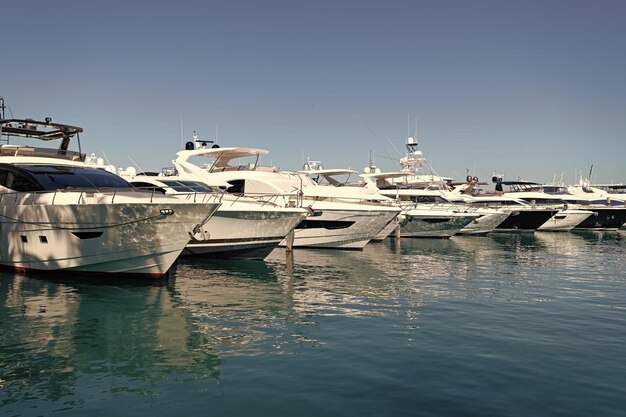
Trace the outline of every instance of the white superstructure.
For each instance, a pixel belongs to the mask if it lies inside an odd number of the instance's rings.
[[[252,197],[260,201],[288,207],[302,207],[311,211],[312,215],[301,222],[294,230],[294,247],[306,247],[352,249],[361,249],[390,222],[396,217],[400,210],[387,201],[377,201],[370,193],[351,187],[334,187],[318,185],[305,174],[294,172],[284,172],[275,167],[260,166],[259,159],[262,155],[266,155],[269,151],[253,148],[232,148],[191,149],[178,152],[174,163],[178,176],[200,180],[210,185],[214,183],[228,183],[228,193]],[[199,163],[192,162],[193,158],[200,159]],[[286,240],[280,245],[286,245]]]
[[[84,154],[77,152],[68,150],[70,139],[82,132],[82,128],[52,123],[49,118],[44,122],[18,119],[0,120],[0,136],[5,136],[7,143],[0,145],[0,265],[19,270],[62,271],[86,274],[122,274],[134,276],[163,276],[189,242],[189,234],[206,222],[218,207],[220,203],[206,204],[180,201],[171,197],[136,191],[125,181],[112,174],[89,167],[84,162]],[[58,149],[42,148],[9,143],[12,138],[33,138],[45,141],[60,140],[61,144]]]

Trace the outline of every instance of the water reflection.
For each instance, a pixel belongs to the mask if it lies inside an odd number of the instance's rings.
[[[185,311],[178,308],[166,286],[122,286],[84,284],[64,280],[61,276],[51,280],[18,275],[0,274],[0,348],[1,402],[5,405],[28,398],[54,401],[85,389],[81,379],[99,380],[109,387],[108,393],[129,390],[151,390],[149,382],[170,378],[172,374],[183,369],[186,378],[215,378],[219,376],[219,358],[199,348],[201,344],[191,327]],[[107,389],[99,394],[106,397]]]
[[[532,303],[567,298],[608,297],[597,285],[597,277],[620,280],[624,253],[624,232],[546,233],[500,234],[484,237],[454,237],[450,239],[407,239],[367,245],[363,251],[274,250],[265,262],[181,260],[174,268],[169,281],[153,285],[96,285],[76,280],[39,278],[23,275],[0,274],[0,406],[35,398],[55,400],[97,387],[92,395],[104,399],[113,392],[152,393],[161,389],[159,382],[181,379],[220,380],[224,361],[235,355],[296,354],[304,347],[323,346],[332,336],[328,329],[339,321],[383,326],[387,317],[395,318],[394,326],[405,328],[407,340],[414,340],[425,310],[442,300],[485,301],[501,303]],[[327,332],[319,331],[322,322]]]

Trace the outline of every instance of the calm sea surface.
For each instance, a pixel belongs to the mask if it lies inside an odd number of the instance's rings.
[[[0,416],[458,416],[626,416],[626,232],[558,233],[505,234],[486,237],[455,237],[449,240],[402,240],[368,245],[363,252],[297,250],[290,256],[278,249],[264,262],[227,261],[205,262],[182,260],[174,269],[169,280],[151,284],[97,283],[63,278],[0,274]]]

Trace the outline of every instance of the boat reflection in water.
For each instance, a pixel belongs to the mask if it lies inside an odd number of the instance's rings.
[[[171,415],[199,392],[206,393],[205,401],[227,402],[237,396],[237,388],[248,394],[269,381],[289,380],[282,389],[309,375],[326,391],[329,371],[337,381],[347,360],[350,373],[363,363],[373,364],[386,354],[373,376],[414,357],[416,351],[429,352],[470,340],[478,344],[476,330],[467,324],[488,323],[504,333],[537,317],[533,311],[548,301],[562,300],[554,305],[590,306],[579,301],[596,297],[608,306],[620,305],[619,295],[598,287],[598,279],[606,270],[607,279],[620,279],[623,232],[553,234],[549,233],[500,234],[484,237],[454,237],[444,240],[403,240],[367,245],[362,252],[298,250],[275,250],[262,262],[240,260],[210,261],[182,260],[171,271],[170,279],[157,285],[97,284],[63,278],[43,279],[29,275],[0,274],[0,403],[3,415],[30,415],[23,410],[36,409],[36,414],[47,415],[71,402],[87,412],[93,405],[112,407],[111,398],[134,398],[143,403],[147,395],[160,407],[170,407]],[[177,397],[183,383],[189,396]],[[451,338],[438,338],[444,331],[452,332]],[[612,248],[613,255],[604,257],[603,251]],[[230,397],[220,397],[228,385]],[[552,320],[541,324],[553,330]],[[395,361],[398,352],[408,356]],[[470,362],[461,359],[455,367]],[[307,386],[302,395],[311,394]]]
[[[153,382],[174,379],[183,374],[187,380],[219,377],[220,360],[217,356],[202,349],[203,341],[193,330],[192,323],[186,310],[180,309],[171,289],[166,286],[150,285],[132,286],[99,285],[76,280],[67,280],[62,277],[42,279],[2,273],[0,277],[0,328],[1,374],[0,385],[4,404],[26,400],[55,401],[66,395],[80,395],[97,383],[97,391],[91,395],[107,398],[112,394],[126,391],[154,393]]]

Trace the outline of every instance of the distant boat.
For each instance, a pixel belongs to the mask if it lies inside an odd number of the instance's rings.
[[[496,181],[496,189],[501,192],[501,197],[511,197],[524,200],[532,206],[556,209],[556,213],[537,229],[541,231],[565,231],[570,230],[576,227],[594,214],[593,211],[587,209],[577,204],[570,204],[559,196],[544,192],[541,184],[525,181],[504,181],[497,177],[493,177]],[[508,186],[509,190],[505,191],[502,186]]]
[[[557,196],[571,205],[575,205],[583,209],[593,211],[592,215],[575,227],[575,229],[608,230],[616,230],[622,227],[626,222],[626,206],[623,200],[616,198],[611,194],[589,185],[586,181],[581,180],[578,184],[567,186],[560,184],[545,184],[542,188],[545,192]]]

